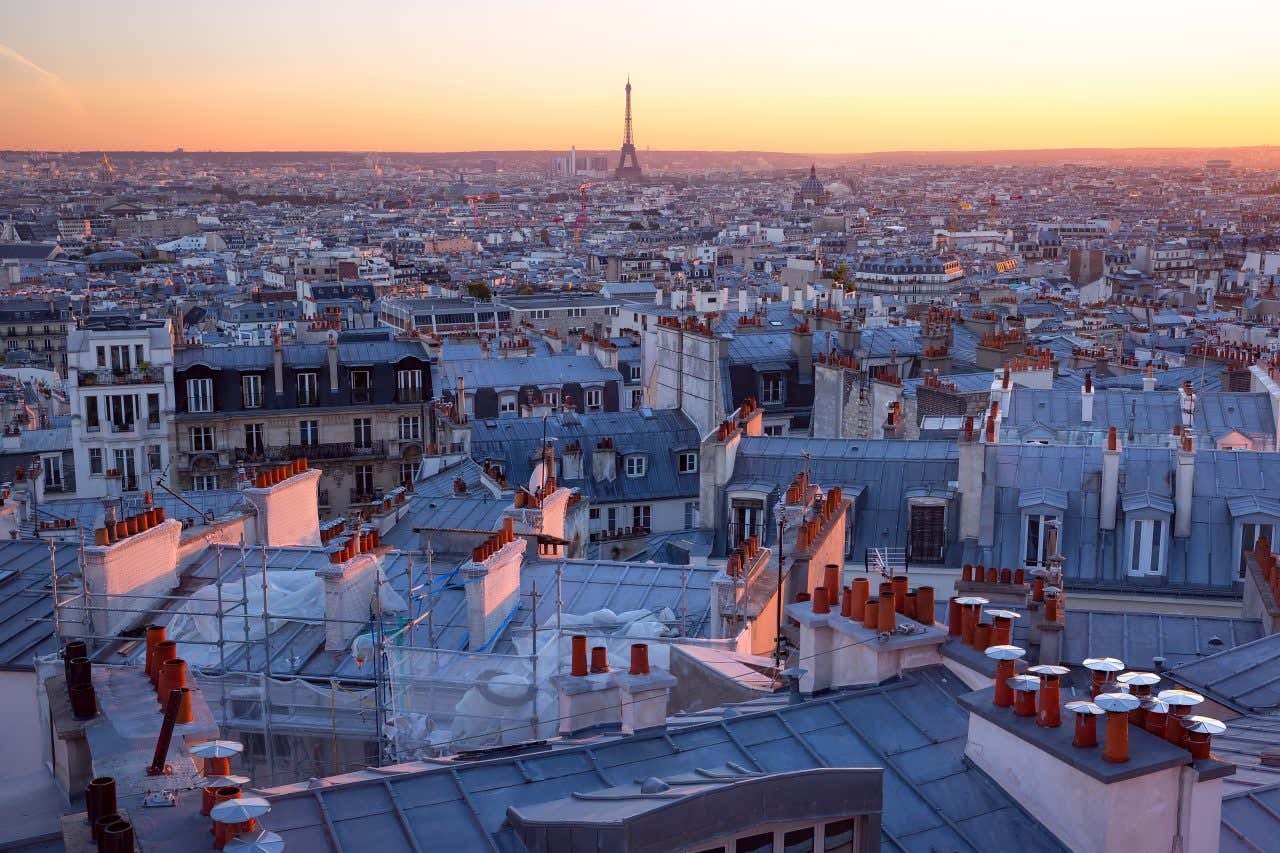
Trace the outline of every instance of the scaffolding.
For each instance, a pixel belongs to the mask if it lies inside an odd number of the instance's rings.
[[[568,671],[572,635],[586,634],[592,646],[604,645],[615,668],[626,666],[632,642],[648,642],[653,666],[667,667],[671,642],[692,642],[732,649],[732,641],[691,640],[685,636],[688,616],[682,592],[679,616],[667,607],[616,614],[604,609],[583,615],[563,613],[557,572],[554,609],[537,625],[539,591],[522,596],[495,636],[476,650],[442,649],[437,643],[434,609],[452,573],[435,574],[429,550],[415,565],[412,556],[407,584],[408,614],[386,616],[387,595],[398,596],[379,576],[366,619],[325,619],[322,588],[310,570],[270,569],[265,549],[243,549],[225,572],[219,556],[215,581],[198,589],[167,595],[107,594],[85,589],[82,576],[59,576],[56,559],[51,561],[55,605],[50,618],[60,639],[86,639],[97,664],[140,666],[145,655],[144,625],[162,615],[224,735],[245,743],[242,768],[259,788],[394,763],[544,740],[559,733],[558,698],[554,676]],[[308,666],[289,652],[295,646],[306,649],[311,660],[324,660],[324,634],[336,624],[353,639],[346,650],[360,669],[354,675],[339,657],[330,672],[301,675]],[[104,623],[130,626],[114,632],[93,630]],[[500,635],[502,652],[491,650]]]

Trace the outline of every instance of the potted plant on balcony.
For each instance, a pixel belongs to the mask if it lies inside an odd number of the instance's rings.
[[[95,386],[97,377],[95,372],[89,371],[85,371],[80,374],[81,380],[81,384],[85,386]]]

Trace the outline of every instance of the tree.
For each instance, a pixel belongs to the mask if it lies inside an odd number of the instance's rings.
[[[481,301],[490,301],[492,298],[492,292],[490,287],[484,280],[474,280],[467,286],[467,292],[471,297]]]

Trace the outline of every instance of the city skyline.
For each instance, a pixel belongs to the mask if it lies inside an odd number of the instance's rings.
[[[153,3],[62,4],[57,17],[36,7],[10,21],[0,42],[0,111],[14,118],[0,132],[0,148],[56,150],[371,150],[412,151],[616,149],[622,137],[622,92],[628,72],[635,86],[635,136],[638,149],[857,153],[914,150],[1253,146],[1280,142],[1280,116],[1260,108],[1280,81],[1280,71],[1268,59],[1265,27],[1250,27],[1244,4],[1228,4],[1210,19],[1185,4],[1166,4],[1158,15],[1091,2],[1064,19],[997,3],[978,14],[951,6],[858,9],[811,3],[804,16],[777,22],[760,4],[703,4],[691,9],[658,1],[634,17],[577,3],[521,4],[495,0],[461,9],[374,3],[359,17],[316,16],[314,4],[229,4],[219,17]]]

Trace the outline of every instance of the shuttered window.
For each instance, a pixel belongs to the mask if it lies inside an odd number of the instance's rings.
[[[945,545],[945,507],[929,505],[912,505],[910,511],[909,548],[911,562],[942,563]]]

